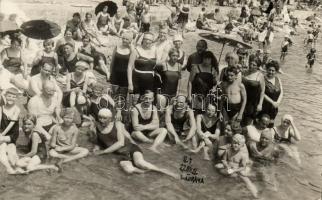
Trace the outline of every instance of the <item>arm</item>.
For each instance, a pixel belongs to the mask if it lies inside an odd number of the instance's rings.
[[[104,150],[100,153],[97,154],[105,154],[114,152],[124,146],[125,142],[124,134],[123,133],[124,129],[121,122],[115,122],[115,124],[117,131],[117,142],[112,145],[106,149]]]
[[[131,52],[129,59],[128,67],[127,71],[128,81],[128,87],[130,91],[133,90],[132,72],[134,67],[134,63],[137,56],[137,52],[133,50]]]
[[[31,151],[28,153],[24,155],[22,156],[24,157],[32,157],[37,154],[38,146],[41,141],[41,139],[39,135],[35,132],[32,133],[32,139],[31,137],[32,142]]]
[[[120,24],[120,27],[118,32],[119,36],[121,32],[122,32],[124,23],[124,20],[122,20]]]
[[[115,55],[117,47],[115,47],[112,53],[110,64],[110,71],[113,71],[113,67],[114,68],[118,66],[114,66]]]
[[[192,68],[190,73],[188,85],[188,100],[191,101],[192,99],[192,81],[194,80],[195,76],[195,72],[194,68]]]
[[[283,90],[282,83],[279,77],[278,79],[280,86],[280,88],[281,92],[278,99],[276,103],[277,103],[279,106],[283,98],[284,93]]]
[[[50,147],[54,149],[56,148],[57,144],[56,145],[57,139],[57,132],[56,127],[57,126],[53,127],[52,136],[50,143]]]
[[[247,96],[245,88],[243,84],[241,82],[240,86],[240,90],[242,99],[242,105],[238,115],[237,119],[241,120],[242,119],[246,104],[247,100]]]
[[[71,151],[75,148],[77,144],[77,140],[79,133],[78,127],[77,129],[75,126],[75,129],[73,133],[71,144],[71,145],[61,147],[60,150],[62,152],[67,152]]]
[[[179,137],[175,130],[171,121],[172,107],[173,106],[169,106],[166,111],[165,114],[165,119],[166,127],[169,133],[173,135],[176,142],[176,143],[181,142]]]
[[[245,170],[248,162],[249,161],[248,156],[244,155],[243,155],[240,162],[240,167],[236,169],[234,169],[234,172],[240,172]]]
[[[37,81],[32,78],[31,77],[30,83],[30,87],[32,91],[33,92],[37,95],[40,95],[42,93],[39,87],[38,88],[38,84]]]
[[[71,83],[70,85],[71,77],[71,73],[68,73],[66,76],[66,91],[69,92],[71,91]]]
[[[76,53],[76,56],[80,59],[86,62],[92,63],[93,61],[94,63],[94,58],[90,56],[80,53]]]
[[[261,73],[260,76],[260,81],[259,81],[260,83],[261,91],[259,103],[257,109],[257,111],[261,111],[262,110],[262,106],[265,94],[265,82],[264,77]]]
[[[132,126],[133,126],[134,131],[140,131],[145,130],[145,127],[143,125],[139,124],[138,120],[138,116],[139,114],[136,108],[134,107],[131,111]]]
[[[295,124],[292,119],[291,123],[291,127],[292,129],[290,131],[291,136],[297,141],[300,141],[301,139],[301,135],[299,131],[295,125]]]
[[[152,113],[153,117],[152,120],[150,124],[144,125],[145,130],[154,130],[158,128],[159,128],[159,121],[157,109],[154,105],[153,108]]]
[[[13,114],[12,120],[17,120],[15,121],[11,121],[9,124],[1,134],[2,136],[6,136],[6,135],[12,128],[15,124],[15,123],[19,123],[18,119],[20,112],[20,110],[17,106],[15,111],[14,112],[14,116]]]
[[[189,132],[187,136],[184,140],[184,141],[188,141],[189,140],[195,135],[196,131],[196,124],[193,111],[190,108],[188,112],[189,116],[190,128]]]

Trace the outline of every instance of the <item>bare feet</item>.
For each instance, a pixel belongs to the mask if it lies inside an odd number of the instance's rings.
[[[62,166],[63,162],[63,159],[60,159],[59,161],[55,163],[55,167],[56,166],[58,170],[57,170],[60,174],[63,170]]]

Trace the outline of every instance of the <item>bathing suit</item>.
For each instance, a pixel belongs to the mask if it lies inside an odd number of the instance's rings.
[[[136,50],[138,54],[138,58],[135,60],[133,74],[133,83],[134,91],[132,91],[136,94],[144,94],[145,90],[149,90],[153,91],[154,89],[154,79],[155,81],[154,74],[154,68],[156,64],[156,58],[148,58],[141,56],[137,48]]]
[[[47,63],[52,65],[56,67],[55,64],[56,66],[56,62],[54,57],[46,56],[44,51],[43,54],[41,58],[41,59],[37,65],[35,65],[32,67],[30,75],[32,76],[37,74],[40,73],[41,67],[42,65],[43,67],[44,63]]]
[[[19,121],[17,120],[11,120],[4,112],[2,106],[2,117],[0,127],[0,132],[2,132],[7,128],[10,123],[10,122],[14,122],[14,124],[12,128],[7,132],[6,136],[9,136],[10,138],[10,143],[12,143],[16,144],[16,142],[19,136]]]
[[[141,23],[141,27],[140,32],[145,33],[145,32],[149,32],[150,30],[150,23]]]
[[[217,119],[214,124],[210,127],[207,127],[207,126],[204,121],[204,119],[205,118],[201,117],[201,128],[202,132],[204,132],[208,131],[213,134],[214,134],[220,123],[220,121],[221,120]]]
[[[174,116],[174,112],[175,112],[173,109],[171,116],[171,122],[174,128],[174,129],[178,135],[178,136],[182,136],[182,134],[185,130],[184,129],[184,125],[189,119],[188,113],[186,111],[185,114],[184,113],[183,117],[176,119]]]
[[[236,104],[232,103],[228,103],[228,108],[226,108],[226,112],[229,118],[229,119],[233,118],[236,114],[240,112],[240,109],[242,104],[240,103],[234,103]]]
[[[142,115],[138,107],[136,106],[133,107],[137,110],[138,114],[138,124],[142,125],[146,125],[151,123],[153,119],[153,111],[151,111],[151,115],[148,119],[144,119],[142,116]],[[145,130],[141,131],[141,132],[146,135],[147,134],[152,131],[150,130]],[[134,131],[133,125],[131,131],[131,132]]]
[[[188,13],[190,9],[188,5],[184,5],[182,9],[184,12],[180,12],[178,16],[177,23],[180,24],[186,23],[188,22],[189,14],[190,13]]]
[[[273,85],[265,76],[265,94],[269,97],[274,101],[277,101],[281,93],[280,83],[278,78],[276,76],[275,79],[275,85]],[[271,120],[274,120],[277,115],[278,111],[278,108],[273,107],[273,105],[267,101],[265,100],[263,101],[262,112],[260,113],[264,113],[269,115]]]
[[[118,140],[117,135],[117,131],[116,126],[114,123],[112,130],[108,133],[102,133],[100,129],[99,131],[99,128],[96,128],[97,142],[100,147],[105,149],[111,146],[117,142]],[[122,160],[133,160],[133,154],[136,152],[141,152],[142,154],[142,151],[137,145],[130,143],[128,139],[127,138],[123,139],[125,140],[124,146],[116,151],[115,153],[118,154],[122,155]]]
[[[109,19],[109,15],[107,12],[106,14],[102,13],[101,14],[98,19],[97,21],[97,25],[98,29],[99,29],[106,26],[107,24],[108,26]]]
[[[111,67],[111,79],[110,77],[111,84],[120,86],[121,87],[128,87],[128,82],[127,73],[129,58],[130,54],[128,54],[124,55],[117,52],[117,50],[116,49],[115,53],[113,65]]]
[[[177,65],[177,70],[179,71],[172,71],[168,69],[168,63],[165,64],[166,69],[161,73],[162,81],[161,89],[161,93],[167,95],[172,96],[170,97],[176,96],[179,80],[181,76],[180,69],[180,64],[178,63],[174,64]]]
[[[257,80],[259,75],[260,75],[260,72],[257,72],[258,74],[255,80],[250,80],[245,77],[242,78],[242,83],[244,84],[247,95],[247,100],[244,113],[244,117],[249,117],[247,118],[255,119],[256,117],[256,112],[259,101],[260,100],[261,88],[260,82]]]
[[[75,71],[76,66],[75,68],[76,63],[80,60],[79,59],[76,54],[75,56],[72,60],[68,61],[67,60],[64,56],[63,61],[63,63],[61,71],[63,73],[70,72],[68,73],[72,72],[76,72]]]
[[[45,144],[46,139],[43,135],[35,130],[34,129],[31,135],[30,133],[29,138],[28,144],[27,147],[28,145],[28,150],[31,151],[32,149],[32,134],[36,134],[40,137],[41,142],[39,143],[38,144],[37,151],[36,155],[40,158],[41,161],[43,161],[48,158],[46,143]]]
[[[21,50],[20,52],[20,56],[19,57],[9,56],[9,54],[8,49],[5,49],[6,54],[8,59],[5,59],[2,63],[4,67],[5,68],[9,71],[14,74],[18,74],[22,72],[21,68],[20,68],[22,64],[21,54]]]
[[[292,137],[290,133],[290,129],[286,130],[288,131],[288,137],[286,138],[281,137],[278,133],[275,127],[271,128],[273,129],[275,133],[274,136],[274,140],[279,143],[291,143],[291,137]]]

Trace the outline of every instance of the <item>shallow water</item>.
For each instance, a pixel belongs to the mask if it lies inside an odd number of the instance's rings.
[[[216,173],[210,162],[203,161],[201,153],[197,155],[190,155],[175,147],[161,149],[163,155],[157,155],[146,150],[143,144],[143,149],[146,159],[158,165],[179,173],[179,169],[184,155],[191,156],[193,167],[198,168],[198,176],[204,178],[205,184],[198,184],[180,180],[176,180],[153,172],[141,175],[126,175],[119,169],[117,156],[111,155],[97,157],[93,156],[65,165],[63,173],[36,172],[26,176],[7,176],[2,167],[0,167],[0,199],[33,199],[37,200],[52,199],[85,199],[125,199],[129,200],[136,199],[142,200],[149,199],[183,199],[247,200],[252,198],[249,192],[241,181],[222,177]],[[318,59],[312,72],[307,72],[304,67],[306,62],[306,54],[303,47],[303,37],[296,36],[295,43],[291,48],[283,69],[286,74],[281,76],[284,89],[284,99],[278,116],[277,123],[282,114],[287,113],[292,114],[302,135],[302,140],[298,145],[302,162],[302,167],[298,167],[294,162],[285,158],[272,169],[275,179],[279,183],[278,191],[273,191],[256,178],[252,178],[254,184],[258,186],[262,199],[293,200],[314,200],[319,197],[322,186],[322,156],[318,154],[322,152],[321,142],[322,138],[321,130],[322,112],[322,75],[322,53],[321,42],[317,45]],[[200,38],[191,32],[187,37],[184,47],[187,53],[193,53],[196,41]],[[272,49],[274,59],[279,57],[281,38],[275,38]],[[88,136],[83,132],[80,138],[79,145],[91,148],[91,145],[87,142]],[[221,46],[209,41],[209,48],[218,56]],[[58,10],[54,10],[44,16],[49,18],[58,16],[50,16]],[[31,5],[25,8],[31,13]],[[226,47],[224,54],[231,49]],[[62,15],[66,18],[66,11]],[[33,13],[32,17],[38,15]]]

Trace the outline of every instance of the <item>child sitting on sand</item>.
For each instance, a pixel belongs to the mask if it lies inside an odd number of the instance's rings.
[[[79,159],[87,156],[89,152],[86,148],[84,148],[77,146],[77,139],[79,134],[79,130],[76,126],[74,122],[75,113],[73,109],[67,108],[62,112],[63,124],[55,125],[52,130],[52,138],[50,144],[51,149],[48,154],[52,157],[62,159],[56,164],[61,170],[61,165],[64,163]]]
[[[248,167],[249,160],[249,156],[248,151],[245,145],[245,138],[244,136],[239,134],[235,134],[232,139],[232,143],[230,147],[228,147],[225,153],[221,162],[221,163],[215,165],[215,166],[219,171],[221,174],[230,176],[231,177],[239,177],[245,182],[248,189],[250,190],[254,197],[258,197],[258,192],[256,186],[250,181],[248,177],[247,177],[250,170],[249,165]]]

